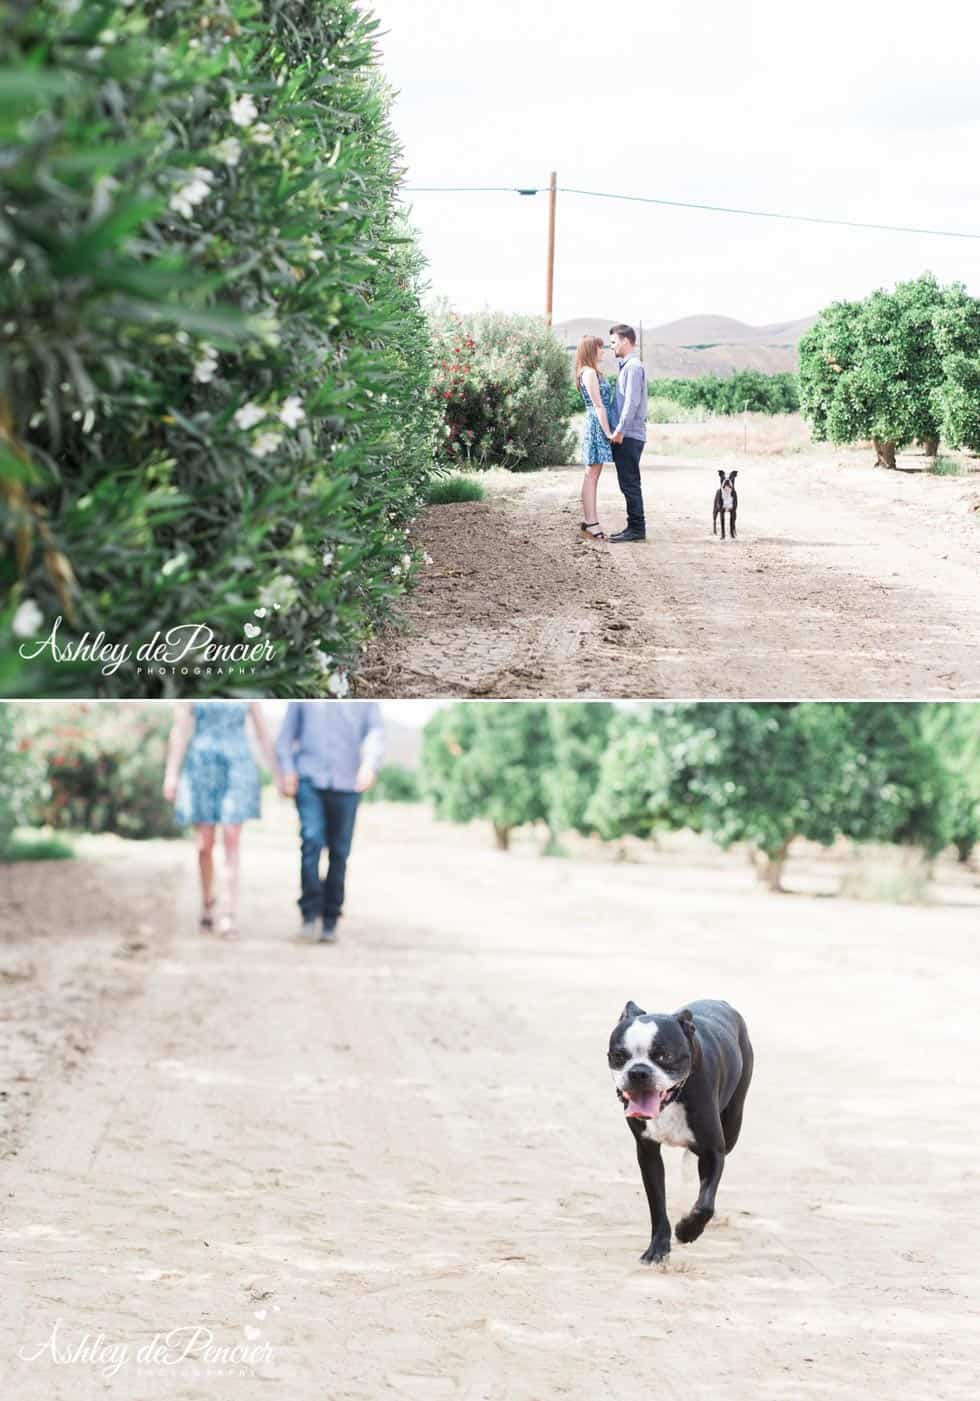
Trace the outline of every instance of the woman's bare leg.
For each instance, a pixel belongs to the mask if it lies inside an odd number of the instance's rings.
[[[583,520],[588,523],[598,521],[597,506],[597,490],[598,482],[602,469],[602,464],[594,464],[586,467],[583,479],[581,496],[583,511]]]
[[[224,879],[225,901],[221,924],[222,932],[237,932],[238,922],[238,910],[241,824],[229,824],[222,827],[222,836],[224,856]]]
[[[215,827],[211,824],[197,824],[196,832],[199,872],[202,902],[202,916],[208,918],[215,898],[214,857]]]

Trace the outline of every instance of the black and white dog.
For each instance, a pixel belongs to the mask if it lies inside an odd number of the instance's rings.
[[[701,1191],[689,1213],[676,1225],[676,1238],[684,1244],[697,1240],[714,1213],[715,1198],[727,1154],[734,1148],[740,1132],[744,1101],[752,1075],[753,1053],[745,1022],[739,1013],[723,1000],[694,1001],[676,1014],[648,1014],[631,1001],[627,1003],[610,1038],[608,1060],[618,1097],[624,1105],[627,1121],[635,1139],[639,1165],[650,1208],[652,1239],[641,1261],[650,1264],[664,1260],[671,1249],[671,1225],[666,1212],[665,1181],[661,1149],[664,1144],[691,1149],[697,1156]]]
[[[713,514],[713,534],[717,534],[717,524],[719,516],[721,517],[721,538],[725,539],[725,513],[729,514],[729,524],[731,537],[736,539],[736,519],[738,503],[735,480],[738,474],[737,470],[731,471],[727,476],[723,469],[719,469],[718,473],[720,481],[714,497]]]

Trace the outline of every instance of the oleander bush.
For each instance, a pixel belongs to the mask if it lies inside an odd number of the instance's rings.
[[[440,463],[465,468],[500,466],[513,470],[527,470],[572,462],[575,446],[567,425],[575,410],[568,393],[569,371],[567,352],[541,318],[489,312],[463,317],[439,307],[432,316],[435,370],[431,393],[443,416],[436,447]]]
[[[0,861],[17,858],[21,853],[14,845],[15,828],[28,824],[37,802],[48,796],[45,763],[33,747],[23,725],[24,713],[18,706],[0,705]]]
[[[37,0],[0,9],[0,689],[9,694],[344,693],[347,665],[415,571],[403,534],[425,491],[438,415],[427,391],[433,355],[419,301],[420,255],[396,203],[400,161],[374,45],[377,24],[352,0],[163,0],[147,7],[120,0]],[[44,638],[59,615],[61,644],[88,635],[135,643],[182,624],[205,622],[223,643],[261,635],[276,652],[255,674],[158,675],[53,662],[49,650],[25,663],[13,643]]]
[[[145,704],[107,706],[96,703],[63,703],[26,708],[21,741],[40,766],[44,777],[31,808],[32,824],[91,833],[109,832],[133,839],[180,836],[181,830],[175,822],[173,805],[163,797],[162,784],[171,719],[170,707]]]

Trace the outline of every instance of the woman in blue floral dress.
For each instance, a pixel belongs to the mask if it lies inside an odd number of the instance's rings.
[[[592,539],[603,540],[607,537],[598,522],[597,501],[597,487],[603,465],[612,462],[610,415],[613,411],[613,391],[611,386],[598,372],[599,359],[605,343],[600,337],[586,335],[581,338],[577,349],[574,372],[575,382],[584,404],[586,415],[582,439],[582,464],[585,468],[581,494],[583,511],[582,532]]]
[[[202,906],[199,926],[202,933],[211,932],[215,925],[216,890],[214,852],[216,828],[221,826],[224,855],[224,899],[218,930],[227,938],[238,934],[237,918],[241,830],[243,822],[261,816],[260,777],[248,740],[246,724],[249,717],[269,770],[279,778],[274,752],[259,703],[213,701],[178,705],[168,747],[164,794],[174,805],[177,822],[196,827]]]

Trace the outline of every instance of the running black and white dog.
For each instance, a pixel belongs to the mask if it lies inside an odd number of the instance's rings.
[[[734,1148],[741,1126],[744,1102],[752,1075],[753,1053],[746,1025],[740,1014],[724,1001],[700,1000],[673,1014],[648,1014],[631,1001],[627,1003],[610,1037],[608,1061],[616,1090],[636,1142],[637,1156],[651,1215],[651,1243],[640,1259],[645,1263],[663,1262],[671,1249],[671,1225],[666,1212],[665,1183],[661,1146],[665,1144],[689,1149],[697,1155],[701,1188],[692,1209],[676,1226],[676,1237],[682,1244],[696,1241],[714,1214],[715,1198],[727,1154]]]
[[[717,534],[717,526],[719,515],[721,519],[721,538],[725,539],[725,514],[728,513],[731,538],[736,538],[736,519],[738,503],[735,480],[738,474],[737,470],[731,471],[727,476],[723,469],[719,469],[718,473],[720,481],[714,497],[713,512],[713,534]]]

